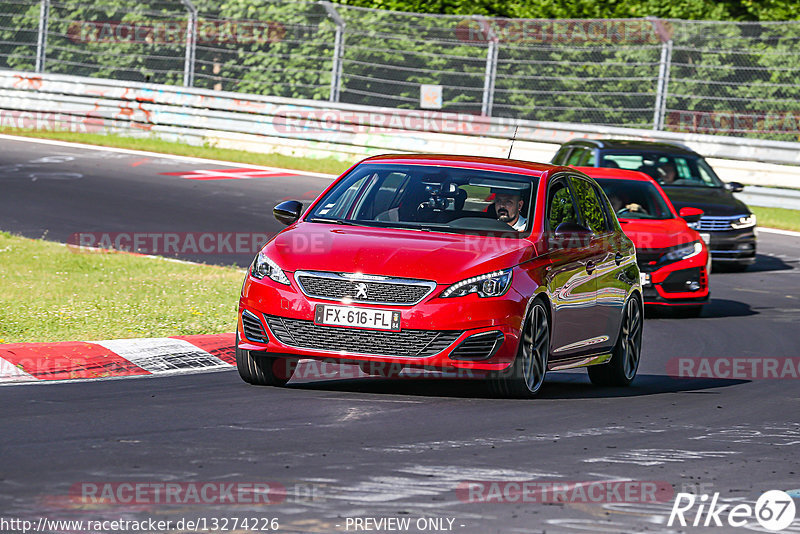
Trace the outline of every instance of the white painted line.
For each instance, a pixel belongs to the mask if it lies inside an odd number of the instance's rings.
[[[762,232],[782,235],[794,237],[800,237],[800,232],[784,230],[765,227],[758,227],[756,231]]]
[[[15,382],[22,381],[37,381],[34,377],[20,369],[10,362],[0,357],[0,382],[11,381]]]
[[[178,373],[189,370],[223,368],[228,369],[232,366],[228,363],[184,340],[167,338],[144,338],[145,339],[110,340],[93,342],[106,348],[153,374]]]
[[[294,173],[299,175],[331,179],[335,179],[339,175],[298,170],[256,165],[245,163],[176,155],[163,153],[103,146],[55,140],[0,134],[0,139],[43,144],[71,148],[101,151],[109,151],[119,153],[195,163],[220,165],[230,167],[240,167],[244,166],[248,168],[286,173]]]
[[[86,382],[96,382],[116,380],[132,380],[162,378],[168,376],[180,376],[211,373],[235,371],[235,367],[229,365],[227,368],[212,368],[185,370],[178,373],[169,373],[149,374],[100,377],[73,379],[51,380],[38,380],[31,377],[31,381],[15,381],[5,382],[0,379],[0,388],[10,386],[20,386],[33,385],[40,386],[70,384]]]

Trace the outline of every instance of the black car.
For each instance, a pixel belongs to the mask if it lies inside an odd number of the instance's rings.
[[[723,183],[701,155],[678,143],[617,140],[576,139],[563,144],[552,160],[553,164],[564,165],[629,169],[644,172],[658,181],[676,208],[691,207],[702,209],[704,213],[699,222],[692,225],[708,243],[713,262],[718,265],[725,264],[735,269],[744,269],[755,261],[756,249],[756,217],[744,203],[734,197],[732,193],[741,191],[744,186],[737,182]]]

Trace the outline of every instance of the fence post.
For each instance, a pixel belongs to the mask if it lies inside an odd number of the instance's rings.
[[[35,71],[38,73],[44,72],[46,55],[47,36],[50,1],[48,0],[41,0],[40,5],[40,13],[37,46],[37,50]]]
[[[665,117],[672,52],[673,41],[671,37],[671,30],[661,21],[654,17],[648,17],[652,22],[654,32],[662,43],[660,60],[659,65],[659,72],[654,106],[653,125],[652,130],[663,130]]]
[[[342,62],[344,43],[344,32],[346,24],[329,0],[323,0],[321,3],[325,9],[328,15],[334,22],[336,26],[334,41],[334,47],[332,60],[331,81],[329,100],[331,102],[339,102],[342,72]]]
[[[197,38],[197,16],[198,12],[191,0],[181,0],[183,4],[186,8],[189,16],[186,34],[186,48],[184,69],[183,86],[188,87],[192,87],[194,83],[195,54]]]
[[[484,17],[475,16],[475,19],[479,21],[483,32],[487,35],[488,43],[482,101],[481,110],[481,116],[490,117],[492,112],[496,75],[499,48],[499,44],[497,36],[490,24]]]

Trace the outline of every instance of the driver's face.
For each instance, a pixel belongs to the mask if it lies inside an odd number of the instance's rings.
[[[523,203],[519,195],[511,194],[502,194],[495,194],[494,204],[497,216],[499,221],[505,222],[513,226],[517,221],[519,217],[519,212]]]

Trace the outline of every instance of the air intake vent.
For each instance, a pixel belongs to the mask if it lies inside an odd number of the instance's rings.
[[[246,310],[242,312],[243,333],[246,339],[253,342],[266,343],[268,339],[264,331],[261,321],[253,314]]]
[[[280,342],[290,346],[301,348],[375,355],[414,357],[425,357],[432,356],[446,349],[461,335],[461,331],[405,330],[398,332],[367,330],[316,325],[311,321],[284,318],[275,316],[264,316],[271,330]]]
[[[504,337],[503,333],[498,331],[493,331],[473,335],[464,340],[451,354],[449,358],[457,360],[468,360],[473,361],[489,359],[497,352],[502,344]]]

